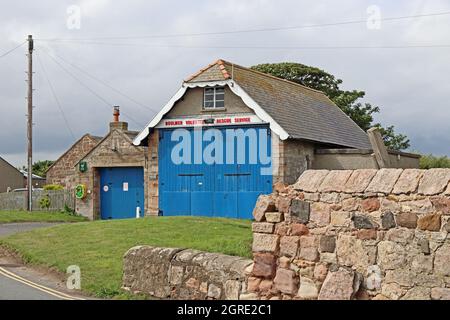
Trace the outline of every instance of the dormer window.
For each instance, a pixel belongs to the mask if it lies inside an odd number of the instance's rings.
[[[204,89],[204,106],[203,104],[204,109],[216,109],[225,108],[224,99],[225,90],[224,87],[208,87]]]

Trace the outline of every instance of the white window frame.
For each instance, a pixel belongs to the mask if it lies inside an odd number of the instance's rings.
[[[223,86],[218,86],[214,87],[206,87],[204,88],[203,105],[203,109],[207,110],[216,109],[225,109],[225,87]],[[206,98],[207,94],[206,95],[207,90],[210,90],[213,89],[213,98],[212,103],[213,101],[213,106],[211,107],[206,106],[206,102],[207,102]],[[223,94],[223,100],[217,100],[217,95],[219,94]],[[223,107],[217,107],[217,102],[223,102]],[[223,93],[217,93],[218,88],[223,90]],[[208,94],[208,96],[211,96],[211,94]],[[211,102],[211,100],[207,101],[210,102]]]

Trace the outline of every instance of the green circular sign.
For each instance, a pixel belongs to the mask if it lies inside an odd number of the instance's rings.
[[[85,198],[86,194],[86,186],[81,184],[79,185],[77,185],[75,189],[75,194],[77,199],[81,199]]]

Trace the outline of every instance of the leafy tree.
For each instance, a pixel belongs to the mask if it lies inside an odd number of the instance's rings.
[[[420,159],[420,167],[421,169],[442,168],[450,168],[450,158],[446,156],[441,156],[441,157],[430,154],[431,155],[423,155]]]
[[[323,92],[339,107],[356,123],[365,131],[372,127],[376,126],[380,128],[385,142],[389,149],[397,150],[401,150],[409,148],[410,142],[406,136],[401,134],[396,134],[394,126],[384,128],[379,124],[373,124],[374,120],[373,115],[380,112],[379,106],[373,106],[369,103],[362,103],[357,100],[365,98],[365,92],[356,90],[349,91],[343,90],[340,87],[343,81],[328,73],[318,68],[305,65],[298,63],[276,63],[274,64],[262,64],[251,67],[252,69],[294,82]]]
[[[41,160],[43,161],[38,161],[32,164],[32,173],[42,177],[44,177],[46,176],[46,172],[48,169],[55,161],[49,160]],[[25,165],[24,167],[23,165],[22,170],[26,170],[28,169]]]

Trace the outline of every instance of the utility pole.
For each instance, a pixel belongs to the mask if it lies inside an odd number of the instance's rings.
[[[32,132],[33,126],[33,87],[32,78],[33,74],[32,63],[33,41],[32,35],[28,35],[28,95],[27,100],[28,106],[27,127],[28,149],[28,169],[27,176],[28,206],[28,211],[32,212],[32,190],[33,186],[32,175],[32,159],[33,145],[32,140],[33,136]]]

